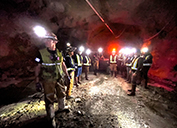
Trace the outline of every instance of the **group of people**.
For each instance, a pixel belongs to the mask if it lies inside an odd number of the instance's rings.
[[[125,77],[127,82],[132,84],[132,88],[129,90],[127,91],[130,92],[126,95],[131,96],[135,96],[136,88],[137,85],[141,84],[141,82],[144,78],[144,81],[145,79],[144,86],[147,90],[148,76],[148,72],[152,64],[152,59],[153,57],[149,51],[145,51],[145,52],[141,50],[137,49],[138,50],[134,53],[130,54],[124,54],[120,53],[117,55],[115,50],[113,50],[111,56],[110,54],[109,62],[110,64],[111,76],[115,76],[115,78],[117,74],[121,74],[124,78]]]
[[[39,50],[39,54],[37,55],[35,60],[37,64],[35,71],[35,75],[36,87],[37,91],[41,91],[44,90],[44,94],[45,106],[48,118],[52,127],[56,127],[55,116],[54,103],[58,101],[58,111],[63,111],[67,109],[65,106],[65,99],[72,99],[72,90],[74,85],[78,88],[81,83],[81,75],[83,71],[85,74],[85,79],[88,80],[88,74],[91,64],[93,67],[94,75],[96,75],[99,67],[99,61],[100,57],[97,53],[93,54],[92,59],[92,63],[89,56],[85,53],[79,49],[70,46],[66,48],[65,53],[64,53],[57,49],[56,45],[58,41],[57,37],[54,33],[50,33],[41,40],[45,44],[45,48]],[[140,83],[140,77],[144,76],[145,80],[145,88],[147,88],[148,77],[147,73],[152,63],[152,55],[149,53],[143,53],[138,51],[134,54],[127,56],[121,54],[117,55],[115,51],[113,51],[109,59],[110,67],[112,76],[116,76],[118,72],[122,74],[122,75],[126,76],[128,82],[132,82],[132,88],[128,94],[130,96],[134,96],[136,89],[136,85]]]

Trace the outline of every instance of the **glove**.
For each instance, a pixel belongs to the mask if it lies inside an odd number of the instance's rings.
[[[77,69],[77,66],[75,66],[75,69]]]
[[[42,92],[42,86],[39,82],[37,83],[36,84],[36,91],[41,92]]]

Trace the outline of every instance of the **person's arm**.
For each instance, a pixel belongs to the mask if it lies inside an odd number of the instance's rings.
[[[41,64],[39,62],[38,64],[35,68],[35,82],[38,83],[39,83],[39,76],[41,68]]]
[[[138,61],[138,67],[137,71],[141,71],[143,67],[143,58],[141,56]]]
[[[65,66],[65,62],[62,62],[62,67],[63,71],[68,78],[69,76],[66,65]]]
[[[35,68],[35,82],[38,83],[39,83],[39,77],[41,69],[42,59],[41,54],[38,52],[36,57],[35,60],[37,66]]]

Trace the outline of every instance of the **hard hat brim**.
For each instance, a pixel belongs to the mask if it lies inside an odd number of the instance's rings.
[[[42,38],[46,39],[50,39],[55,41],[59,41],[56,37],[50,36],[45,36]]]

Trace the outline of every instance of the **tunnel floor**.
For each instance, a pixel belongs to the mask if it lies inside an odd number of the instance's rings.
[[[132,97],[127,96],[127,90],[131,88],[131,85],[125,81],[126,80],[119,75],[115,78],[116,77],[110,77],[109,75],[100,73],[96,76],[91,72],[89,75],[89,81],[84,80],[84,74],[82,77],[82,83],[79,88],[73,87],[73,94],[74,98],[66,101],[66,105],[70,107],[70,112],[57,113],[57,104],[55,104],[56,116],[56,120],[60,128],[177,128],[177,113],[176,108],[177,106],[176,93],[168,91],[162,88],[154,86],[158,84],[151,82],[149,84],[149,89],[144,89],[143,85],[137,85],[136,96]],[[50,127],[46,118],[45,105],[43,98],[43,93],[36,92],[34,83],[33,78],[29,78],[21,81],[17,84],[13,84],[13,82],[6,88],[0,89],[0,98],[1,102],[0,107],[0,128],[38,128],[40,127],[47,128]]]

